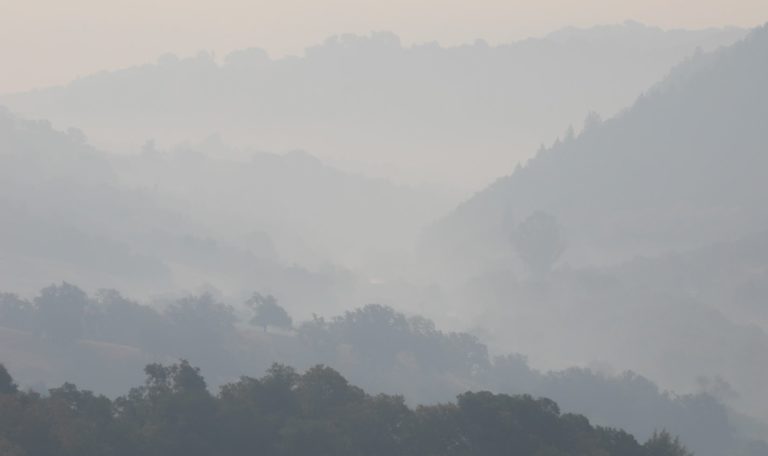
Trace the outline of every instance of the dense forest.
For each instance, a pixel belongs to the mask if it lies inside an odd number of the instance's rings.
[[[524,454],[542,456],[572,455],[641,456],[689,456],[687,449],[666,431],[657,432],[641,446],[633,436],[621,430],[592,426],[584,416],[561,413],[556,403],[548,399],[494,394],[487,392],[465,392],[453,403],[408,408],[401,396],[369,395],[332,369],[318,364],[302,374],[287,366],[274,364],[262,378],[241,377],[237,382],[223,385],[217,395],[210,392],[200,371],[184,360],[172,365],[151,364],[145,367],[146,383],[113,400],[67,383],[44,394],[19,391],[5,368],[0,364],[0,452],[5,456],[144,456],[277,455],[413,455],[424,456]]]
[[[768,447],[753,438],[762,432],[757,423],[751,424],[723,404],[723,392],[716,381],[701,393],[680,395],[664,391],[645,377],[632,372],[613,374],[582,368],[542,372],[531,367],[524,356],[513,353],[494,356],[477,337],[467,333],[443,332],[431,320],[418,316],[407,316],[387,306],[368,305],[328,319],[318,315],[307,321],[295,321],[272,296],[255,293],[241,303],[211,293],[183,296],[141,304],[113,290],[102,290],[90,295],[73,284],[64,283],[43,288],[32,300],[9,293],[0,293],[0,356],[22,384],[41,394],[56,384],[71,382],[114,398],[141,380],[140,369],[145,365],[187,359],[205,371],[212,388],[224,387],[243,373],[260,375],[276,360],[306,370],[319,363],[343,371],[350,380],[374,394],[399,394],[409,406],[445,403],[462,392],[484,390],[515,395],[526,394],[549,397],[558,402],[564,411],[582,414],[598,425],[621,427],[641,439],[650,438],[656,430],[664,428],[681,437],[695,454],[717,456],[722,454],[765,455]]]

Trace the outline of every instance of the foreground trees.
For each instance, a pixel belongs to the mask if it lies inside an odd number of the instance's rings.
[[[409,408],[400,396],[368,395],[331,368],[317,365],[299,376],[292,368],[276,364],[260,379],[246,377],[222,387],[218,395],[210,394],[198,369],[185,361],[169,366],[153,364],[146,367],[146,384],[113,401],[67,383],[45,396],[18,391],[9,375],[2,375],[5,386],[0,392],[0,454],[18,456],[147,456],[272,455],[365,455],[472,456],[512,454],[528,455],[689,456],[686,448],[664,431],[642,445],[624,431],[592,426],[584,416],[560,413],[558,405],[549,399],[476,392],[460,394],[456,403]]]
[[[65,283],[44,288],[33,300],[0,292],[0,359],[15,359],[19,370],[13,373],[25,384],[37,384],[39,390],[67,381],[116,397],[142,382],[142,366],[157,360],[191,359],[205,371],[211,392],[244,372],[265,372],[274,358],[304,368],[318,364],[342,367],[347,377],[368,391],[401,393],[410,403],[446,403],[465,390],[490,390],[510,394],[526,393],[555,399],[563,409],[584,414],[597,424],[617,426],[646,439],[656,429],[668,429],[701,456],[767,456],[768,446],[752,437],[746,423],[736,422],[725,405],[707,393],[676,395],[665,391],[646,378],[628,371],[619,375],[604,375],[589,369],[576,368],[544,373],[532,368],[523,355],[491,356],[487,347],[474,335],[441,331],[427,318],[404,315],[390,307],[372,304],[330,318],[318,317],[276,330],[274,320],[265,333],[251,319],[255,313],[235,311],[236,301],[224,301],[209,293],[167,299],[147,305],[127,298],[113,290],[101,290],[89,296],[73,285]],[[268,295],[256,295],[251,304],[276,301]],[[50,330],[59,318],[70,331]],[[34,363],[18,363],[19,359],[38,360]]]

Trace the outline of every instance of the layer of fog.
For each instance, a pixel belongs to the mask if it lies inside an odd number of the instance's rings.
[[[165,303],[204,289],[243,312],[242,302],[254,291],[273,294],[297,321],[319,322],[312,315],[332,315],[373,302],[431,318],[442,328],[472,332],[489,345],[446,345],[464,355],[523,353],[530,362],[500,364],[510,368],[562,369],[585,365],[607,374],[633,370],[678,393],[710,392],[744,422],[743,412],[766,420],[768,267],[768,211],[764,208],[766,155],[768,33],[762,28],[731,48],[686,58],[696,46],[711,48],[734,39],[741,31],[664,32],[631,24],[616,28],[561,32],[546,38],[493,49],[482,44],[449,49],[430,46],[402,49],[390,35],[332,40],[299,59],[272,61],[255,51],[237,55],[221,66],[204,56],[84,78],[67,87],[8,97],[3,100],[26,116],[52,118],[57,128],[4,111],[0,117],[0,290],[15,292],[31,301],[45,285],[69,280],[95,295],[97,288],[113,288],[146,302]],[[361,384],[376,382],[363,374],[377,358],[351,340],[341,340],[316,358],[349,369]],[[419,376],[427,361],[389,350],[396,343],[388,336],[370,341],[372,352],[382,349],[420,382],[427,400],[430,375]],[[235,369],[217,371],[216,355],[201,351],[140,347],[136,360],[182,354],[211,360],[211,377],[231,375]],[[456,191],[511,172],[455,209]],[[624,105],[627,109],[615,117],[589,115],[583,129],[554,138],[593,108],[609,115]],[[512,174],[512,163],[535,152],[539,142],[554,143]],[[459,376],[458,387],[498,387],[492,381],[469,383]],[[531,373],[526,388],[546,383],[545,373]],[[31,341],[17,358],[37,363]],[[378,167],[390,160],[417,178]],[[34,340],[33,330],[11,333],[10,340]],[[110,154],[109,143],[122,143],[132,154]],[[265,351],[261,363],[290,351]],[[471,379],[473,362],[457,367]],[[444,381],[456,380],[456,372],[446,369]],[[133,355],[136,341],[121,341]],[[672,63],[686,60],[663,79]],[[454,190],[439,192],[429,181]]]
[[[731,400],[751,412],[765,416],[764,386],[768,380],[768,321],[765,308],[768,274],[768,216],[763,199],[768,190],[763,174],[768,165],[765,147],[768,112],[768,65],[763,57],[768,47],[768,30],[764,26],[733,47],[687,61],[619,116],[602,122],[593,119],[579,136],[570,135],[539,152],[535,159],[466,202],[424,234],[423,250],[446,283],[445,291],[457,320],[474,322],[504,347],[516,347],[548,367],[603,361],[619,369],[634,368],[680,391],[695,387],[699,375],[724,378],[739,393]]]

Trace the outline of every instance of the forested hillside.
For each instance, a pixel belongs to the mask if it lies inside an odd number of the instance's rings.
[[[496,393],[540,395],[556,400],[566,412],[581,413],[598,425],[622,427],[643,440],[662,427],[679,436],[700,456],[717,456],[725,454],[763,455],[767,447],[758,440],[764,430],[758,422],[741,416],[723,403],[729,390],[718,389],[718,382],[695,394],[677,394],[663,389],[641,375],[629,371],[615,374],[583,367],[546,372],[532,368],[523,355],[513,353],[493,357],[484,343],[471,334],[440,331],[428,318],[405,315],[385,306],[371,305],[330,318],[316,317],[308,321],[294,321],[270,295],[255,294],[241,303],[206,294],[155,302],[152,306],[141,304],[106,289],[91,296],[69,283],[44,288],[31,301],[13,294],[0,294],[0,356],[22,384],[41,392],[67,381],[114,398],[139,381],[142,365],[185,358],[202,367],[214,388],[232,382],[241,374],[260,375],[276,360],[307,370],[320,363],[343,371],[352,381],[374,394],[400,394],[409,405],[445,403],[466,390],[488,390]]]
[[[145,367],[146,383],[114,401],[67,383],[43,395],[19,391],[5,368],[0,363],[0,452],[5,456],[146,456],[274,455],[468,455],[529,454],[536,455],[603,454],[611,456],[686,456],[690,454],[678,440],[665,431],[655,434],[642,445],[622,430],[592,426],[584,416],[561,413],[556,403],[548,399],[470,391],[459,395],[455,403],[408,408],[400,396],[370,395],[352,385],[334,369],[316,365],[300,375],[290,367],[274,364],[262,378],[241,377],[239,381],[222,386],[218,394],[211,394],[199,370],[185,361],[171,365],[152,364]]]
[[[768,165],[768,156],[765,152],[765,132],[768,125],[768,62],[764,57],[768,49],[768,26],[753,30],[742,42],[716,52],[699,55],[679,65],[672,73],[620,114],[603,122],[589,117],[580,135],[566,135],[513,172],[468,200],[425,235],[425,242],[448,257],[452,251],[464,263],[475,263],[512,253],[510,238],[514,229],[537,211],[556,217],[568,245],[561,259],[574,265],[598,265],[615,263],[628,258],[696,247],[749,235],[768,228],[768,215],[762,198],[768,189],[763,171]]]
[[[765,233],[768,228],[768,216],[763,197],[768,191],[764,171],[768,166],[765,131],[768,126],[768,59],[768,28],[762,26],[731,47],[687,60],[622,113],[603,122],[591,118],[582,133],[564,137],[516,170],[473,197],[424,233],[422,253],[433,261],[436,281],[443,280],[457,304],[472,299],[480,302],[474,321],[492,332],[500,346],[516,346],[535,359],[559,360],[559,365],[600,360],[614,366],[639,369],[675,389],[694,388],[698,377],[721,378],[738,392],[729,399],[754,414],[764,414],[766,403],[754,399],[768,378],[763,354],[768,344],[768,330],[761,304],[767,296],[760,280],[765,274]]]

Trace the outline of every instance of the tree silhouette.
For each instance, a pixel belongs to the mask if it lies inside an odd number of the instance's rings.
[[[34,300],[44,336],[52,343],[72,343],[83,336],[83,320],[89,303],[89,299],[85,292],[76,286],[65,282],[60,285],[52,285],[41,290],[40,295]]]
[[[544,275],[549,272],[565,250],[565,243],[560,226],[555,217],[540,210],[530,215],[525,221],[521,223],[512,235],[512,241],[519,257],[524,261],[534,275]]]
[[[253,309],[254,315],[249,323],[262,327],[266,333],[268,327],[274,327],[288,329],[292,327],[292,320],[284,308],[278,305],[276,299],[271,295],[263,295],[259,293],[255,293],[246,301],[246,305]]]
[[[235,383],[223,385],[218,396],[210,393],[198,368],[184,360],[172,365],[152,364],[146,367],[146,383],[113,400],[67,383],[43,396],[33,392],[17,392],[11,396],[0,394],[0,456],[125,456],[138,454],[152,456],[196,456],[223,455],[306,456],[324,454],[343,456],[367,455],[374,456],[400,455],[493,456],[503,454],[554,456],[570,455],[637,456],[691,456],[679,441],[666,432],[656,433],[644,446],[622,430],[593,427],[584,416],[560,412],[558,405],[549,399],[522,395],[495,394],[487,391],[459,394],[456,403],[408,407],[401,396],[367,394],[333,369],[319,364],[298,375],[291,367],[276,364],[261,378],[242,377]]]
[[[693,456],[693,454],[680,442],[678,437],[673,437],[667,430],[662,430],[661,432],[655,431],[649,440],[644,445],[647,454],[650,454],[656,456]]]
[[[17,386],[3,364],[0,364],[0,394],[13,394],[17,392]]]

